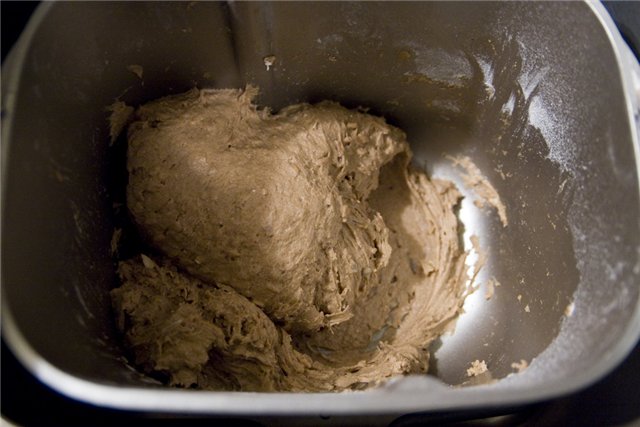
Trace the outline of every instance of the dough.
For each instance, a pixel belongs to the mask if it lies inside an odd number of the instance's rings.
[[[370,387],[398,374],[427,371],[429,345],[457,317],[466,293],[465,253],[459,242],[459,225],[454,210],[461,196],[451,183],[432,179],[410,167],[411,153],[403,132],[381,119],[328,102],[289,106],[275,115],[252,104],[258,90],[250,87],[243,90],[196,90],[151,102],[139,108],[129,128],[127,206],[142,235],[157,252],[119,263],[122,286],[111,292],[116,315],[137,363],[146,371],[166,377],[170,384],[187,387],[257,391],[332,391]]]

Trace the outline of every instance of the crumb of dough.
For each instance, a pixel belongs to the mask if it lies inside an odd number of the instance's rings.
[[[525,311],[525,312],[529,313],[530,312],[530,308],[528,304],[527,304],[524,309]]]
[[[142,79],[143,77],[143,72],[144,70],[142,66],[134,64],[132,65],[127,66],[127,70],[131,72],[136,75],[139,79]]]
[[[526,360],[522,359],[521,358],[520,362],[515,362],[511,364],[511,368],[516,370],[518,374],[522,372],[528,368],[528,363]]]
[[[487,372],[488,370],[486,363],[484,360],[480,361],[481,360],[476,360],[471,363],[471,367],[466,370],[467,376],[469,377],[473,377],[478,376]]]
[[[118,248],[119,244],[122,234],[122,229],[120,228],[115,228],[113,232],[112,237],[110,243],[110,249],[111,255],[114,255],[118,253]]]
[[[263,58],[263,61],[266,68],[266,71],[270,71],[271,67],[273,67],[276,61],[276,56],[272,55],[270,55]]]
[[[485,300],[490,300],[493,296],[495,292],[495,287],[501,286],[500,285],[500,283],[494,278],[496,277],[491,277],[486,283]]]
[[[574,302],[570,302],[566,307],[564,311],[564,315],[567,317],[571,317],[573,315],[575,308],[575,304]]]

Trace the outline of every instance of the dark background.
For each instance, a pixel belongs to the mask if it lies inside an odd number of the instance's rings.
[[[640,345],[636,347],[622,364],[602,380],[584,390],[569,396],[521,408],[498,408],[484,413],[434,414],[413,414],[404,416],[391,421],[391,426],[402,427],[430,425],[467,426],[640,426]],[[176,415],[163,416],[132,412],[109,410],[77,402],[60,395],[39,382],[22,367],[2,340],[0,387],[0,409],[3,419],[21,426],[102,426],[139,425],[257,426],[261,425],[259,421],[224,418],[207,419]],[[39,2],[0,1],[2,62],[4,60]],[[604,3],[616,22],[625,39],[637,56],[640,45],[640,2],[609,1]],[[366,424],[374,420],[361,418],[333,419],[319,418],[305,420],[311,425]],[[280,418],[262,419],[270,426],[287,420]]]

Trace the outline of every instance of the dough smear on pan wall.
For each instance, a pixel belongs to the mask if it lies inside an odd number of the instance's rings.
[[[460,225],[455,210],[461,196],[452,183],[430,178],[410,166],[411,153],[404,133],[380,118],[344,108],[333,102],[292,105],[274,115],[252,104],[258,90],[249,86],[244,90],[194,90],[154,101],[138,108],[128,129],[127,206],[141,235],[157,252],[137,256],[119,263],[122,286],[111,292],[118,324],[138,365],[147,372],[164,376],[172,386],[251,391],[336,391],[371,387],[399,374],[427,372],[430,345],[458,317],[467,291],[466,253],[459,240]]]

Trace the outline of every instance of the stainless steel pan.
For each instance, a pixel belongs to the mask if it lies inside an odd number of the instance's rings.
[[[76,399],[111,408],[215,414],[367,414],[452,410],[527,403],[567,393],[591,383],[613,368],[628,352],[639,336],[640,230],[638,171],[638,67],[601,5],[587,2],[193,3],[65,2],[40,5],[2,73],[2,329],[8,343],[31,372],[51,387]],[[338,394],[297,394],[225,393],[167,389],[130,367],[113,325],[108,291],[117,284],[110,246],[114,225],[114,176],[120,171],[117,154],[110,146],[106,106],[119,99],[133,105],[193,87],[241,87],[250,82],[263,89],[259,102],[274,109],[296,102],[332,99],[351,107],[365,106],[408,132],[417,164],[437,176],[461,182],[447,155],[468,155],[500,192],[510,221],[505,229],[495,215],[476,209],[468,193],[460,212],[468,236],[477,234],[489,256],[479,280],[484,285],[492,276],[501,284],[487,301],[484,287],[469,297],[454,334],[434,344],[432,375],[401,378],[375,390]],[[485,360],[496,383],[470,386],[465,368],[474,360]],[[530,367],[516,376],[511,365],[524,359]],[[142,66],[142,78],[132,72],[131,64]],[[265,67],[265,57],[276,56],[272,66]]]

